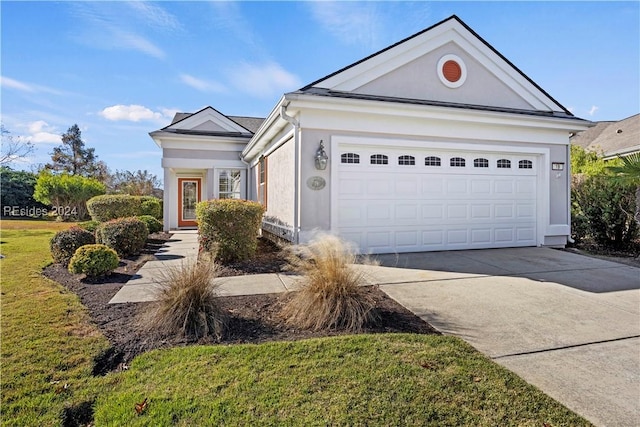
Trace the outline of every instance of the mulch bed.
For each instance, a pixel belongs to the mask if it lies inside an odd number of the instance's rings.
[[[112,344],[112,348],[100,356],[94,365],[94,374],[98,375],[122,368],[137,355],[153,349],[189,345],[194,343],[178,339],[170,340],[159,340],[139,326],[138,316],[152,303],[107,304],[109,301],[146,261],[150,259],[165,241],[171,238],[170,234],[157,233],[150,235],[143,253],[139,256],[121,260],[120,266],[110,276],[97,280],[85,280],[82,275],[73,275],[57,263],[44,268],[43,274],[79,296],[82,302],[86,306],[93,321]],[[271,341],[286,341],[346,334],[341,331],[317,331],[297,330],[285,325],[279,315],[279,311],[288,296],[283,294],[224,297],[220,298],[222,305],[230,314],[229,328],[221,344],[260,343]],[[423,334],[438,333],[430,325],[390,298],[376,286],[369,286],[364,289],[373,296],[380,319],[378,324],[365,327],[362,333],[382,333],[405,332]],[[286,265],[284,254],[277,246],[266,240],[260,239],[257,256],[251,261],[226,265],[221,272],[221,276],[282,272]]]

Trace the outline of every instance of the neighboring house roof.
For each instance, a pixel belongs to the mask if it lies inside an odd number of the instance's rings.
[[[636,152],[640,152],[640,113],[619,121],[607,121],[597,122],[595,126],[585,131],[578,133],[571,137],[571,143],[600,154],[605,158],[609,158],[621,155],[628,155]]]

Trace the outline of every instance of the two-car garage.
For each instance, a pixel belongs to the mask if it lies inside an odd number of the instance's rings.
[[[382,253],[531,246],[537,246],[539,157],[536,153],[483,150],[458,150],[413,146],[400,147],[395,144],[336,144],[336,184],[332,191],[332,229],[346,239],[358,245],[362,253]]]

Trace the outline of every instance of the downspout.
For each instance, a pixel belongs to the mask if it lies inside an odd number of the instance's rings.
[[[249,175],[250,175],[251,170],[250,169],[250,164],[243,159],[242,154],[243,153],[239,153],[239,158],[242,163],[246,166],[246,183],[245,188],[246,200],[252,200],[251,197],[251,188],[250,184],[252,180],[251,180]]]
[[[568,191],[568,217],[569,233],[567,237],[567,242],[571,244],[575,244],[575,240],[571,236],[572,214],[571,210],[572,206],[571,194],[572,182],[571,157],[571,141],[569,138],[569,143],[567,146],[566,160],[567,168],[567,179],[568,183],[567,187]]]
[[[286,108],[289,104],[288,103],[281,106],[280,114],[281,118],[291,124],[294,128],[294,208],[294,222],[293,226],[294,232],[294,244],[299,244],[299,238],[300,217],[299,209],[299,196],[300,188],[299,190],[300,178],[300,139],[299,132],[300,128],[299,123],[295,118],[286,114]]]

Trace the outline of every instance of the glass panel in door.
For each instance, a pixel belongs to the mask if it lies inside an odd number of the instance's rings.
[[[198,181],[192,181],[182,180],[182,221],[195,221],[196,217],[196,205],[198,201]]]

